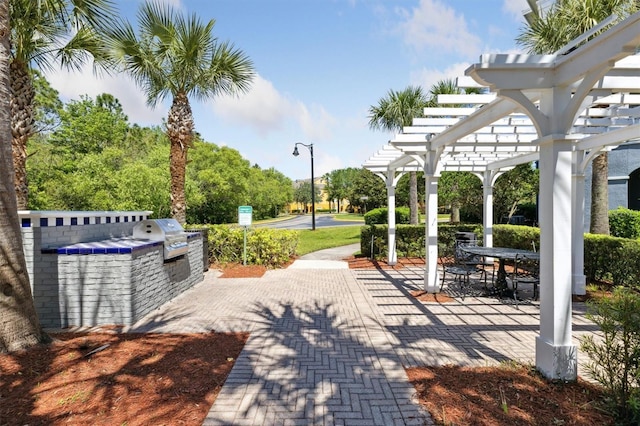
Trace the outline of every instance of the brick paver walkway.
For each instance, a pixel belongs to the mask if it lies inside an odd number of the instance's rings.
[[[318,269],[316,263],[312,270],[298,264],[296,268],[269,271],[260,279],[221,279],[216,271],[208,271],[203,282],[147,317],[135,326],[136,330],[176,332],[225,331],[251,331],[250,337],[205,421],[204,425],[415,425],[432,424],[428,414],[415,402],[414,391],[404,372],[405,366],[450,364],[467,365],[487,365],[510,359],[533,362],[535,341],[539,324],[538,307],[530,303],[515,305],[484,297],[475,297],[473,290],[455,302],[443,304],[419,302],[409,295],[409,291],[422,287],[422,270],[405,269],[398,271]],[[578,306],[573,329],[579,332],[595,329],[580,314]]]

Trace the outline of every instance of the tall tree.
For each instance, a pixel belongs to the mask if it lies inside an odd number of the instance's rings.
[[[128,73],[144,91],[149,105],[153,105],[170,96],[172,100],[167,122],[167,134],[171,144],[170,161],[172,216],[182,224],[186,221],[185,177],[188,151],[194,138],[194,122],[189,97],[201,100],[212,98],[220,94],[237,94],[248,90],[254,75],[253,64],[247,56],[228,42],[220,42],[212,33],[215,23],[215,19],[204,23],[194,14],[190,17],[185,17],[170,6],[147,2],[141,5],[138,14],[139,36],[137,36],[130,23],[126,22],[116,25],[110,35],[109,46],[115,60]]]
[[[450,222],[458,224],[461,220],[460,213],[461,207],[466,208],[468,215],[482,218],[482,184],[480,180],[470,172],[443,172],[438,182],[438,198],[440,205],[448,205],[450,208]]]
[[[0,0],[0,212],[0,283],[0,353],[23,349],[43,341],[46,337],[41,331],[33,302],[22,244],[22,240],[17,209],[13,173],[11,140],[10,87],[9,77],[10,49],[9,0]]]
[[[571,41],[611,15],[616,14],[619,20],[640,9],[640,3],[636,0],[558,0],[547,9],[536,9],[528,16],[526,25],[515,40],[533,54],[546,54],[556,52]],[[591,214],[590,233],[609,234],[608,207],[608,155],[606,151],[594,158],[592,165],[591,198]]]
[[[305,212],[311,211],[310,205],[312,201],[311,194],[311,181],[301,181],[294,184],[293,196],[293,200],[297,203],[302,205]],[[321,190],[316,186],[314,186],[314,202],[318,203],[322,201]]]
[[[347,168],[343,169],[334,170],[328,173],[323,177],[326,183],[325,188],[329,200],[337,200],[336,212],[340,213],[340,202],[344,199],[346,199],[350,189],[354,184],[356,178],[359,174],[359,170],[356,168]]]
[[[376,208],[386,206],[386,194],[385,183],[371,171],[364,168],[359,168],[356,176],[354,177],[352,185],[346,195],[346,198],[349,202],[350,206],[356,207],[360,207],[360,211],[364,212]]]
[[[102,94],[97,96],[95,100],[85,95],[79,100],[73,100],[65,104],[63,108],[59,111],[60,125],[50,136],[50,142],[60,149],[66,149],[70,154],[78,156],[90,153],[98,153],[109,147],[123,147],[129,128],[128,120],[118,100],[109,94]]]
[[[111,0],[10,0],[11,40],[10,80],[11,84],[11,116],[13,159],[15,174],[14,182],[17,195],[17,204],[19,209],[26,209],[28,205],[28,189],[26,173],[27,143],[35,131],[35,114],[34,101],[35,95],[32,66],[45,71],[54,69],[57,65],[72,69],[78,69],[92,57],[96,64],[107,64],[100,39],[100,30],[111,25],[116,14]]]
[[[428,98],[420,86],[409,86],[401,91],[390,90],[385,97],[379,99],[378,104],[369,108],[369,127],[376,130],[401,131],[404,126],[411,126],[413,118],[423,116],[424,107],[428,105]],[[409,193],[410,221],[411,224],[418,224],[417,176],[415,172],[410,172],[410,189]]]

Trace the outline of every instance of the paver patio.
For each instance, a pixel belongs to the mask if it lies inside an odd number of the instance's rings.
[[[415,425],[432,424],[428,414],[417,405],[412,385],[408,382],[404,368],[411,366],[453,364],[462,365],[489,365],[512,359],[533,363],[539,320],[537,303],[505,303],[493,298],[479,297],[472,291],[451,303],[421,303],[408,293],[421,287],[423,270],[419,269],[379,270],[317,269],[317,262],[302,263],[298,261],[296,268],[268,271],[262,278],[222,279],[217,271],[208,271],[203,282],[145,318],[133,327],[137,331],[188,332],[221,331],[251,331],[251,336],[204,423],[208,425],[276,425],[281,424],[346,425]],[[583,318],[584,305],[574,305],[574,329],[577,334],[595,330],[595,326]]]

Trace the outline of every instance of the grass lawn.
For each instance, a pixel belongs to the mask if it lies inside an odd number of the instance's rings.
[[[364,217],[362,214],[342,213],[338,213],[340,214],[335,214],[333,215],[333,219],[339,221],[360,221],[364,223]]]
[[[315,251],[352,244],[360,242],[360,224],[353,226],[342,226],[317,229],[315,231],[309,230],[305,230],[299,231],[299,242],[296,253],[301,256]]]

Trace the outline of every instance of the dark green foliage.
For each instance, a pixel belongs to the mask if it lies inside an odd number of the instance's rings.
[[[580,339],[581,348],[588,356],[588,360],[585,365],[585,369],[588,375],[602,385],[606,392],[605,402],[607,407],[617,418],[618,424],[631,425],[637,425],[640,421],[640,365],[637,360],[640,355],[640,295],[634,290],[618,286],[614,291],[613,295],[588,304],[587,318],[591,320],[599,327],[602,338],[594,338],[594,334],[588,334]]]
[[[297,231],[262,228],[248,228],[247,233],[247,264],[263,265],[269,268],[277,268],[288,262],[295,253],[298,242],[298,235]],[[197,225],[198,228],[207,227],[208,231],[209,254],[211,262],[219,264],[236,263],[242,263],[244,254],[244,228],[239,226],[219,225]]]
[[[384,224],[388,224],[388,209],[383,207],[368,211],[364,216],[365,224],[369,225]],[[406,224],[410,223],[410,211],[408,207],[400,207],[395,209],[395,216],[396,224]]]
[[[632,239],[640,239],[640,211],[631,210],[623,207],[618,207],[617,209],[609,211],[609,223],[611,236]]]
[[[536,198],[539,186],[539,170],[533,167],[531,163],[519,165],[503,174],[497,179],[493,189],[494,199],[494,217],[498,220],[509,215],[510,213],[519,214],[526,214],[518,212],[521,206],[528,206],[536,203]],[[524,208],[530,210],[529,206]]]
[[[70,101],[59,113],[61,123],[56,132],[40,134],[30,140],[27,169],[30,195],[28,208],[38,210],[153,210],[153,217],[169,217],[171,213],[169,161],[169,141],[161,128],[142,128],[136,125],[129,126],[118,100],[106,93],[92,99],[85,96],[79,101]],[[252,205],[255,220],[276,216],[292,198],[292,181],[274,169],[261,170],[257,165],[252,166],[236,150],[196,140],[190,152],[186,178],[187,208],[187,223],[236,223],[239,205]],[[57,105],[53,100],[48,100],[49,105]]]
[[[425,230],[424,225],[398,225],[396,228],[396,250],[398,257],[425,257]],[[388,225],[374,225],[361,227],[361,253],[367,257],[371,257],[372,251],[375,258],[385,258],[388,254]],[[456,232],[474,232],[480,242],[482,238],[482,228],[480,225],[468,224],[463,225],[442,225],[438,226],[438,242],[440,247],[453,247]]]
[[[598,234],[585,234],[584,242],[585,264],[585,274],[588,281],[610,281],[615,285],[638,286],[637,280],[640,275],[640,241],[607,236]]]
[[[535,227],[516,225],[493,225],[493,245],[497,247],[508,247],[529,250],[539,250],[540,244],[540,229]]]
[[[481,222],[483,201],[483,197],[482,184],[481,180],[470,172],[443,172],[438,182],[438,200],[440,205],[446,206],[451,213],[451,222],[467,221],[469,219],[474,222]]]
[[[384,181],[369,170],[363,168],[358,170],[358,174],[354,177],[352,186],[347,192],[346,197],[351,207],[359,208],[362,213],[378,207],[382,207],[387,205],[387,193]]]

